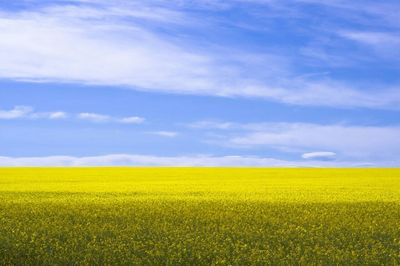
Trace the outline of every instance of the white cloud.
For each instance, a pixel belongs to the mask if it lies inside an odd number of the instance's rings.
[[[216,78],[220,73],[209,56],[190,52],[183,47],[177,45],[132,22],[128,23],[115,17],[116,10],[103,10],[103,8],[75,8],[59,6],[56,13],[51,9],[46,9],[35,12],[28,12],[4,14],[0,18],[0,55],[2,62],[0,69],[0,76],[7,78],[24,79],[32,79],[46,81],[62,81],[81,82],[91,84],[103,84],[135,86],[140,89],[177,91],[185,93],[207,91],[209,86],[215,87]],[[96,20],[89,18],[81,14],[89,14],[96,16]]]
[[[349,162],[305,161],[288,161],[271,158],[267,158],[247,156],[225,156],[221,157],[211,156],[186,156],[168,157],[141,155],[120,154],[86,157],[59,156],[39,157],[0,157],[0,166],[243,166],[266,167],[370,167],[375,166],[388,167],[399,166],[394,162],[382,162],[377,164],[366,162]]]
[[[101,19],[107,17],[116,19],[119,18],[125,18],[136,19],[159,22],[170,24],[190,22],[190,19],[182,13],[177,11],[162,7],[153,5],[139,1],[132,1],[123,3],[120,1],[113,1],[113,3],[106,1],[96,1],[91,1],[91,6],[61,5],[55,5],[42,9],[47,13],[53,14],[55,16],[60,16],[70,18],[87,18]],[[76,1],[83,3],[87,3],[90,1]],[[93,7],[97,4],[97,8]]]
[[[94,113],[81,113],[79,114],[78,115],[78,119],[85,120],[97,123],[107,122],[111,120],[111,117],[107,115],[98,114]]]
[[[394,60],[398,60],[400,53],[398,49],[400,45],[400,38],[397,32],[396,33],[390,32],[364,31],[339,31],[338,34],[342,37],[355,42],[364,46],[373,52],[376,56],[384,58],[392,61]]]
[[[29,115],[29,118],[36,119],[44,119],[57,120],[64,119],[68,117],[68,114],[64,112],[58,111],[54,112],[45,112],[33,113]]]
[[[315,160],[324,159],[334,159],[336,155],[336,153],[332,152],[311,152],[307,153],[304,153],[302,156],[302,158],[307,159],[317,159]]]
[[[113,117],[108,115],[93,113],[79,113],[77,117],[78,117],[78,119],[84,120],[96,123],[101,123],[112,122],[124,124],[138,124],[142,123],[146,120],[145,119],[140,117],[135,116],[129,117],[121,117],[123,118]]]
[[[378,32],[371,32],[349,31],[344,31],[339,33],[342,36],[359,42],[371,45],[378,46],[391,46],[400,45],[400,38],[399,36],[392,33]]]
[[[153,1],[146,4],[135,1],[130,4],[120,0],[113,4],[103,1],[90,1],[90,5],[69,6],[59,3],[45,8],[28,11],[0,11],[0,78],[48,82],[69,82],[121,86],[138,90],[231,97],[258,97],[273,101],[291,104],[342,107],[399,108],[400,98],[397,87],[391,90],[384,87],[374,89],[330,80],[296,79],[297,73],[293,69],[292,59],[283,53],[258,54],[250,51],[239,51],[229,48],[219,48],[211,44],[205,48],[196,46],[188,38],[163,34],[155,29],[164,27],[168,24],[190,22],[188,27],[200,27],[189,14],[180,9],[177,1],[172,5],[155,5]]]
[[[358,23],[363,26],[378,26],[399,28],[400,24],[398,18],[398,14],[400,7],[397,1],[373,1],[375,0],[367,1],[355,1],[333,0],[293,0],[296,2],[308,4],[313,4],[329,8],[330,15],[343,19],[352,20],[353,23]]]
[[[0,110],[0,120],[25,119],[32,119],[34,120],[39,119],[58,120],[67,118],[71,115],[63,111],[47,112],[36,112],[34,108],[30,106],[16,106],[12,109],[8,110]],[[124,124],[137,124],[144,123],[145,119],[137,116],[125,117],[120,118],[102,114],[84,112],[76,115],[77,119],[98,123],[112,122]]]
[[[52,119],[50,120],[62,119],[66,118],[68,115],[64,112],[56,111],[58,112],[35,112],[33,107],[29,106],[15,106],[13,109],[9,110],[0,110],[0,119],[6,120],[19,119]]]
[[[34,109],[28,106],[15,106],[13,109],[9,110],[0,110],[0,119],[9,120],[13,119],[17,119],[26,117],[30,114],[31,114],[33,110]]]
[[[216,129],[230,129],[236,126],[235,125],[235,124],[230,122],[226,122],[210,121],[200,121],[189,124],[188,126],[192,128],[196,128],[205,129],[209,128]]]
[[[116,120],[120,123],[127,124],[138,124],[143,123],[145,119],[141,117],[133,116],[131,117],[127,117]]]
[[[155,131],[153,132],[147,132],[150,134],[157,135],[163,137],[173,138],[179,135],[178,134],[177,132],[169,131]]]
[[[64,112],[62,112],[58,111],[60,112],[55,112],[49,113],[49,119],[62,119],[67,118],[68,115]]]

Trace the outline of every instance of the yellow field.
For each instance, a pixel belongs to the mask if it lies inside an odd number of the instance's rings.
[[[400,173],[400,169],[272,169],[250,168],[0,168],[0,261],[4,264],[35,265],[91,265],[95,264],[130,265],[206,265],[217,264],[226,265],[271,264],[276,265],[299,264],[340,264],[344,265],[367,264],[400,265]]]

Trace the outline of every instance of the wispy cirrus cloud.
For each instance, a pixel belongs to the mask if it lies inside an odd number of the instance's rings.
[[[128,11],[123,9],[124,5],[107,6],[101,5],[92,6],[58,6],[23,12],[14,12],[3,13],[0,19],[1,36],[0,41],[0,53],[3,63],[0,67],[0,76],[8,78],[54,82],[63,81],[105,85],[126,86],[142,90],[165,90],[170,92],[208,94],[218,94],[217,90],[212,92],[217,85],[222,86],[223,79],[218,78],[230,72],[235,72],[235,67],[227,65],[220,69],[216,58],[211,55],[190,51],[192,48],[185,45],[156,32],[136,21],[128,20],[139,11]],[[158,20],[163,17],[163,23],[176,20],[176,12],[172,12],[167,16],[156,16],[158,10],[142,10],[141,18],[146,17],[151,21]],[[26,43],[35,38],[36,43]]]
[[[397,60],[399,53],[398,49],[397,49],[400,45],[400,31],[393,32],[393,31],[389,32],[369,31],[356,31],[340,31],[338,34],[344,38],[351,40],[357,43],[373,50],[377,55],[385,57],[391,60]]]
[[[195,1],[190,4],[174,1],[169,4],[165,1],[133,2],[119,1],[114,2],[98,1],[76,1],[74,5],[59,2],[48,5],[44,4],[33,8],[0,12],[0,77],[9,79],[48,82],[69,82],[123,87],[137,90],[226,97],[245,97],[258,98],[287,104],[338,107],[360,107],[384,109],[395,109],[399,107],[400,97],[396,83],[388,89],[386,85],[369,86],[367,82],[352,82],[325,77],[304,78],[304,71],[292,67],[299,61],[298,55],[288,53],[284,48],[265,50],[258,52],[248,48],[222,42],[218,43],[203,41],[199,43],[195,36],[204,34],[211,29],[215,31],[226,18],[217,16],[207,24],[200,24],[200,15],[189,8],[207,5],[211,9],[217,5],[238,5],[240,1]],[[281,5],[276,1],[241,1],[244,3],[262,4],[274,7]],[[261,20],[260,16],[251,13],[255,21]],[[304,2],[300,1],[294,6],[301,9]],[[322,6],[323,2],[313,1]],[[278,45],[268,44],[274,48]],[[338,1],[330,5],[338,5]],[[187,34],[189,28],[192,34]]]
[[[345,31],[339,33],[341,36],[363,43],[376,46],[381,45],[386,45],[390,46],[399,45],[400,43],[400,37],[397,35],[392,33],[384,32],[374,32],[352,31]]]
[[[400,6],[396,0],[380,1],[366,0],[358,1],[332,0],[294,0],[294,2],[306,4],[312,4],[316,6],[326,7],[332,13],[329,15],[336,17],[341,17],[344,19],[351,19],[353,23],[366,26],[375,26],[400,28],[400,22],[397,15],[400,10]]]

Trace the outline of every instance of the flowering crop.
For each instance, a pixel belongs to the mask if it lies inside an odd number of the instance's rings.
[[[246,265],[338,265],[400,265],[400,169],[273,169],[251,168],[0,168],[0,264],[9,265]]]

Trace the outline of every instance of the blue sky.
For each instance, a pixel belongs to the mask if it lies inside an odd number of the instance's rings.
[[[400,144],[400,22],[398,15],[400,8],[398,1],[278,0],[109,1],[93,0],[58,1],[0,1],[0,165],[208,165],[265,166],[400,166]]]

